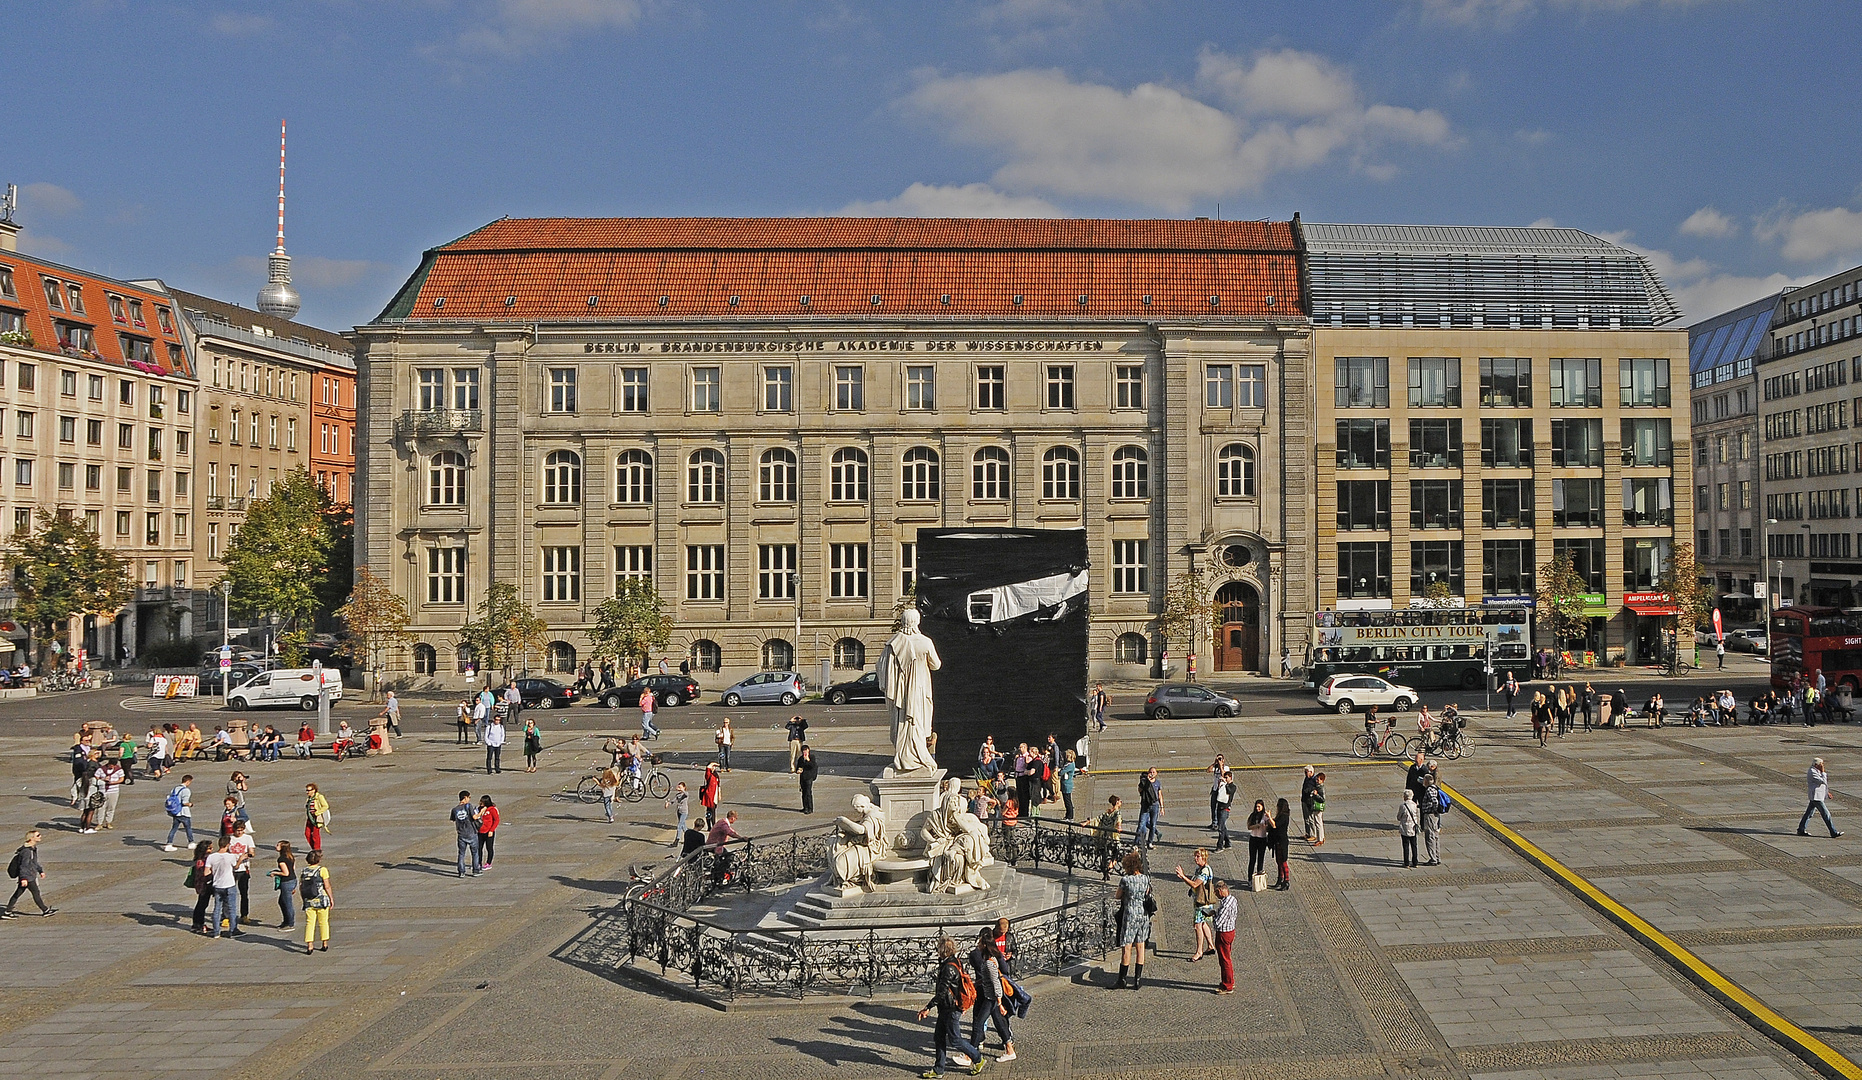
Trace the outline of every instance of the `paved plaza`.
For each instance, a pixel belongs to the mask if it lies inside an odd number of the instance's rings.
[[[621,805],[610,827],[597,807],[550,797],[604,756],[599,743],[635,716],[579,709],[568,725],[544,713],[546,753],[535,775],[508,749],[504,773],[486,777],[480,750],[456,745],[442,702],[408,702],[408,735],[387,758],[252,765],[249,804],[260,842],[301,841],[303,782],[316,780],[335,810],[326,852],[337,897],[331,952],[309,956],[280,929],[273,894],[255,874],[252,933],[235,942],[190,935],[185,852],[163,853],[165,782],[127,788],[115,831],[78,835],[60,754],[72,724],[1,717],[0,839],[42,826],[47,896],[61,914],[0,922],[0,1076],[622,1077],[768,1080],[914,1075],[929,1063],[930,1025],[914,1020],[920,998],[843,998],[715,1011],[570,962],[564,948],[625,890],[629,866],[670,852],[671,816],[657,800]],[[1157,764],[1165,773],[1166,842],[1151,855],[1162,906],[1142,992],[1111,992],[1100,968],[1034,979],[1035,1007],[1017,1026],[1019,1060],[984,1074],[1029,1077],[1799,1077],[1811,1069],[1461,809],[1447,818],[1442,867],[1400,869],[1393,820],[1404,776],[1397,765],[1353,762],[1345,751],[1355,720],[1273,707],[1231,721],[1119,721],[1093,741],[1094,774],[1076,795],[1083,814],[1116,792],[1135,804],[1133,769]],[[1800,1028],[1856,1061],[1862,1052],[1862,726],[1577,732],[1544,750],[1496,718],[1475,720],[1476,753],[1443,767],[1453,789]],[[1237,994],[1218,998],[1214,958],[1191,964],[1188,899],[1169,871],[1208,839],[1206,763],[1218,752],[1242,767],[1239,803],[1297,797],[1303,762],[1329,770],[1326,845],[1293,845],[1293,891],[1242,895]],[[826,821],[802,818],[775,709],[743,714],[724,800],[750,835]],[[877,709],[809,709],[823,767],[817,806],[838,813],[890,749]],[[494,868],[478,879],[457,879],[449,809],[461,788],[494,796],[504,816]],[[672,709],[660,748],[695,788],[715,713]],[[1840,839],[1795,836],[1809,758],[1829,759]],[[138,734],[161,710],[125,711],[111,695],[66,695],[70,719],[104,715]],[[203,822],[235,765],[191,764]],[[1214,857],[1219,876],[1242,881],[1246,844]]]

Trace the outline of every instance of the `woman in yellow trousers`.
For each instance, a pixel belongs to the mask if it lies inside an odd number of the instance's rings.
[[[305,945],[307,954],[312,952],[313,939],[320,936],[322,941],[321,949],[326,952],[329,947],[329,913],[334,904],[328,869],[322,866],[322,852],[313,850],[306,857],[306,866],[300,875],[300,893],[305,919]]]

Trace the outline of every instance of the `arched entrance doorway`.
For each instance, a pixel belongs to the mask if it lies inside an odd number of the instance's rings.
[[[1215,598],[1220,615],[1221,627],[1214,658],[1217,671],[1260,671],[1260,598],[1254,586],[1246,582],[1235,581],[1222,585]]]

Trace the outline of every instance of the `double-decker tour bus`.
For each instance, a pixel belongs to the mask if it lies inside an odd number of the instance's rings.
[[[1366,610],[1318,611],[1307,665],[1309,684],[1317,687],[1336,674],[1372,674],[1415,688],[1479,690],[1486,684],[1488,649],[1493,650],[1493,685],[1499,685],[1511,671],[1522,682],[1531,679],[1530,636],[1530,606],[1486,605],[1480,606]]]
[[[1794,676],[1802,674],[1807,682],[1814,682],[1815,675],[1820,669],[1831,689],[1847,685],[1851,693],[1862,697],[1857,688],[1862,687],[1862,614],[1837,609],[1793,606],[1772,612],[1770,626],[1770,657],[1772,686],[1787,690]]]

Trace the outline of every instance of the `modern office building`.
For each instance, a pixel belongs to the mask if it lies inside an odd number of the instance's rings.
[[[1763,620],[1761,554],[1764,520],[1760,491],[1759,414],[1760,390],[1755,359],[1766,342],[1778,296],[1772,294],[1689,327],[1693,448],[1694,545],[1702,577],[1712,582],[1727,628],[1760,625]]]
[[[1771,561],[1767,571],[1780,603],[1851,607],[1862,600],[1862,536],[1856,523],[1862,492],[1851,475],[1862,466],[1862,443],[1853,442],[1862,374],[1862,266],[1784,293],[1776,301],[1768,337],[1756,360],[1760,390],[1759,449],[1763,471],[1764,546]]]
[[[0,521],[8,535],[33,527],[36,510],[83,519],[108,547],[127,561],[137,587],[134,598],[114,619],[88,617],[67,636],[70,646],[113,661],[153,644],[188,637],[194,630],[189,588],[195,576],[193,490],[198,380],[172,295],[156,285],[121,281],[17,252],[17,224],[0,220]]]
[[[1308,520],[1307,335],[1294,230],[1287,222],[815,219],[501,220],[430,252],[380,317],[357,331],[360,398],[358,557],[407,597],[419,643],[405,659],[419,676],[458,680],[465,664],[455,637],[494,580],[511,582],[551,627],[546,667],[565,672],[586,656],[593,611],[622,578],[651,579],[678,624],[673,649],[711,682],[774,667],[848,674],[873,662],[916,575],[916,530],[971,524],[1085,531],[1092,556],[1090,665],[1096,674],[1146,677],[1167,645],[1155,628],[1168,586],[1193,568],[1224,615],[1220,634],[1198,633],[1202,670],[1264,670],[1303,638],[1313,602]]]
[[[1541,566],[1568,552],[1590,587],[1591,630],[1577,648],[1638,663],[1657,654],[1668,606],[1656,588],[1677,538],[1691,535],[1691,504],[1673,497],[1689,485],[1688,404],[1671,386],[1687,369],[1687,334],[1668,327],[1681,311],[1646,259],[1625,248],[1571,229],[1336,225],[1308,223],[1303,227],[1313,352],[1314,501],[1293,513],[1311,515],[1318,607],[1373,609],[1411,606],[1437,584],[1467,605],[1532,598]]]

